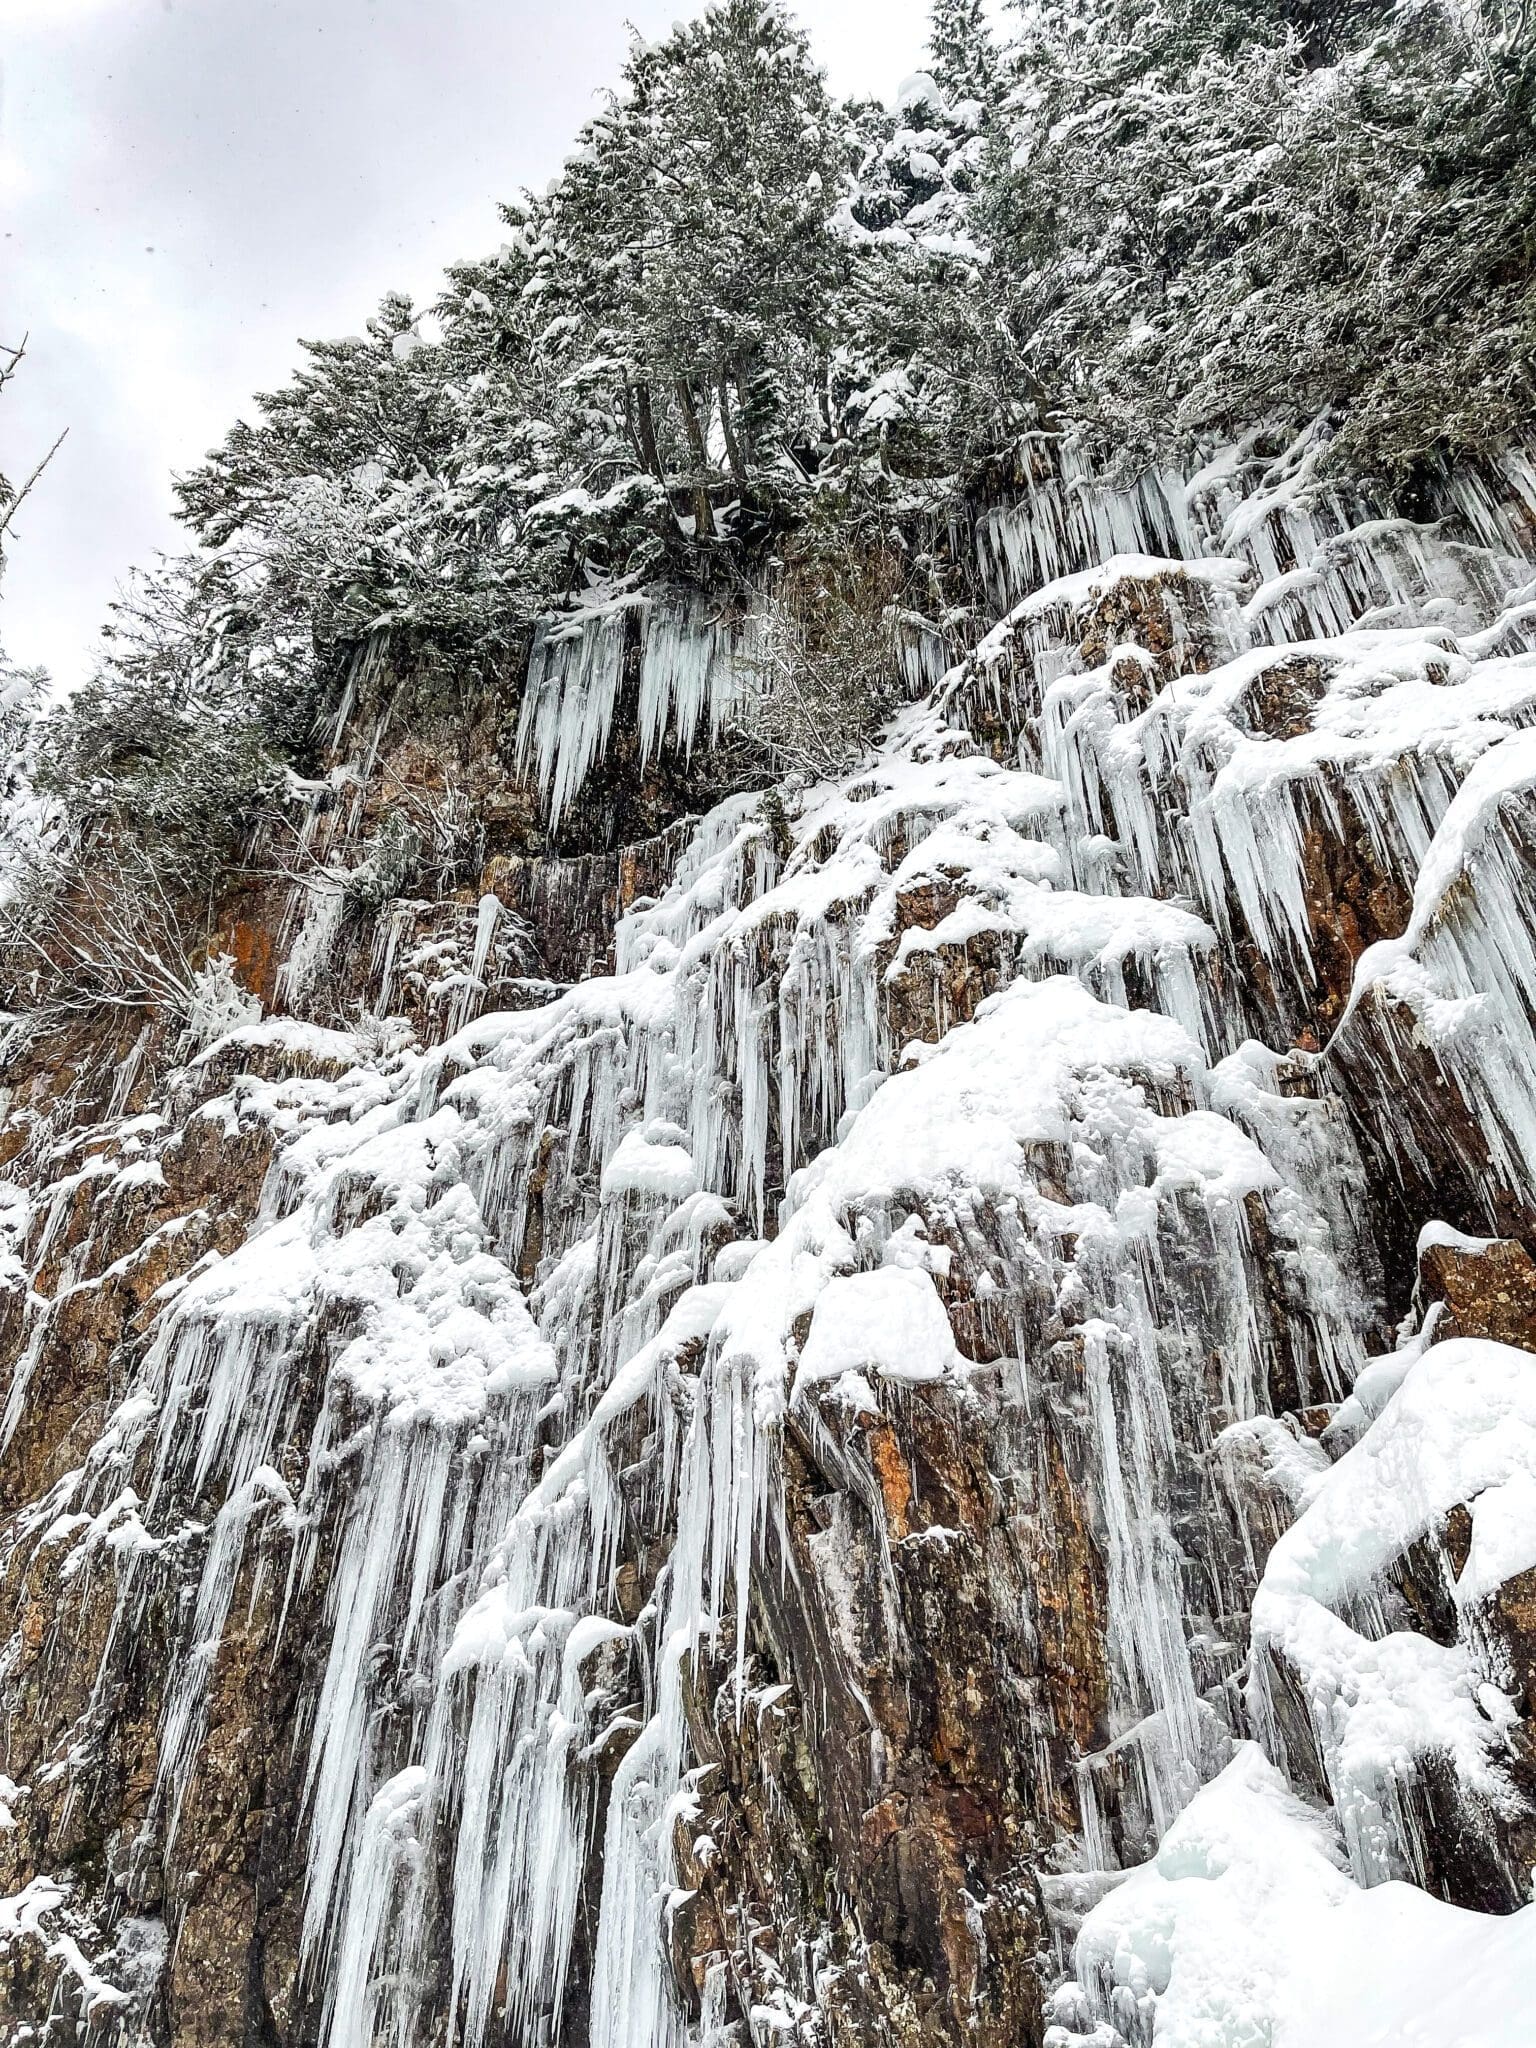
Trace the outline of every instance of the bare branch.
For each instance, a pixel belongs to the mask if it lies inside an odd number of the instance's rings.
[[[744,666],[749,687],[732,715],[737,731],[763,749],[777,765],[817,780],[832,778],[852,767],[895,701],[897,666],[888,598],[895,594],[889,563],[851,555],[805,566],[755,618]]]
[[[16,513],[57,453],[69,431],[66,427],[60,434],[23,483],[9,498],[0,514],[0,541],[10,529]]]
[[[0,358],[5,358],[0,363],[0,390],[14,377],[27,352],[29,334],[24,334],[21,343],[14,347],[0,343]]]

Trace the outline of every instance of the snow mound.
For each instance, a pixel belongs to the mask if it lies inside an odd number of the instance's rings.
[[[1451,2048],[1520,2048],[1536,2041],[1536,2019],[1525,2019],[1536,1906],[1506,1918],[1465,1912],[1400,1882],[1362,1891],[1346,1876],[1338,1841],[1327,1821],[1300,1801],[1255,1745],[1245,1744],[1172,1826],[1153,1860],[1133,1872],[1089,1913],[1074,1948],[1075,1980],[1057,1993],[1045,2048],[1107,2048],[1116,2041],[1156,2044],[1156,2048]]]

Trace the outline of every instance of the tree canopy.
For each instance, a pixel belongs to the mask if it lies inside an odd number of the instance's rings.
[[[451,272],[431,306],[389,293],[360,336],[304,344],[302,367],[178,485],[196,549],[176,588],[221,593],[218,625],[201,599],[184,607],[186,630],[210,639],[199,674],[233,675],[278,758],[292,758],[295,708],[319,701],[353,651],[383,628],[473,675],[515,674],[534,617],[583,593],[670,578],[737,586],[796,531],[839,545],[873,521],[883,546],[911,513],[943,505],[1030,435],[1078,437],[1108,466],[1199,459],[1222,439],[1329,418],[1331,460],[1386,475],[1502,445],[1529,425],[1536,383],[1536,20],[1506,0],[1028,0],[995,32],[977,0],[934,0],[926,61],[889,104],[834,101],[804,35],[777,0],[719,0],[660,42],[634,42],[622,76],[547,192],[508,201],[502,247]],[[119,616],[97,691],[131,699],[143,664]]]

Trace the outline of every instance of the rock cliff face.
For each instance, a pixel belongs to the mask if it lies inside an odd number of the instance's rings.
[[[942,539],[943,576],[996,623],[969,647],[916,633],[910,702],[844,783],[736,794],[710,748],[745,630],[671,594],[536,636],[524,696],[521,781],[468,722],[445,755],[378,707],[374,649],[314,803],[295,897],[229,896],[225,944],[268,1014],[202,1048],[100,1019],[14,1058],[9,1116],[0,1598],[6,1743],[0,1839],[0,2037],[12,2048],[554,2048],[557,2044],[1214,2044],[1528,2038],[1529,1871],[1536,1858],[1536,811],[1536,495],[1523,465],[1450,479],[1416,525],[1316,485],[1304,457],[1109,490],[1048,453]],[[481,824],[484,866],[408,901],[340,879],[378,824],[385,784]]]

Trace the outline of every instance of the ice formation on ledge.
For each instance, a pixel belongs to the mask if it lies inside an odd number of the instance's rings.
[[[742,690],[743,624],[703,593],[652,592],[624,592],[540,621],[533,638],[517,742],[518,760],[531,768],[557,825],[607,744],[623,686],[633,621],[638,631],[637,715],[642,766],[666,743],[687,759],[702,731],[717,740],[729,707]]]
[[[1306,1704],[1354,1872],[1363,1884],[1401,1875],[1424,1880],[1419,1838],[1403,1810],[1417,1770],[1448,1759],[1458,1783],[1496,1810],[1513,1796],[1499,1763],[1518,1709],[1495,1681],[1512,1678],[1478,1628],[1480,1610],[1507,1581],[1536,1567],[1536,1373],[1530,1352],[1479,1340],[1453,1339],[1424,1350],[1360,1440],[1320,1481],[1295,1525],[1281,1537],[1270,1556],[1252,1608],[1257,1723],[1278,1751],[1285,1749],[1270,1694],[1275,1668],[1298,1687]],[[1389,1567],[1438,1529],[1457,1507],[1469,1516],[1468,1555],[1450,1587],[1459,1633],[1449,1646],[1383,1620],[1380,1598]]]
[[[287,1547],[279,1604],[320,1614],[306,1724],[304,1969],[328,2048],[557,2043],[570,1990],[603,2048],[671,2048],[695,2037],[670,1990],[664,1941],[701,1792],[686,1695],[710,1658],[745,1713],[755,1575],[783,1558],[785,1436],[823,1447],[939,1386],[965,1399],[988,1373],[1004,1449],[1053,1425],[1073,1447],[1102,1557],[1109,1673],[1102,1742],[1073,1756],[1072,1874],[1099,1887],[1052,2014],[1052,2048],[1309,2048],[1423,2037],[1454,1974],[1476,1975],[1483,2040],[1522,2004],[1529,1915],[1473,1916],[1390,1879],[1423,1874],[1411,1762],[1434,1756],[1458,1808],[1499,1815],[1508,1702],[1484,1610],[1502,1582],[1536,1564],[1536,1360],[1488,1342],[1415,1340],[1362,1374],[1385,1283],[1354,1200],[1368,1169],[1335,1085],[1347,1065],[1407,1088],[1427,1051],[1507,1185],[1529,1199],[1536,1132],[1535,912],[1525,858],[1536,669],[1519,519],[1492,495],[1448,479],[1445,527],[1380,526],[1311,477],[1304,445],[1258,482],[1244,450],[1188,483],[1162,475],[1113,493],[1062,458],[976,522],[980,579],[1006,617],[899,715],[856,775],[804,792],[782,832],[749,794],[699,822],[665,891],[621,921],[614,968],[533,1009],[470,1017],[430,1051],[259,1025],[211,1047],[185,1077],[189,1119],[276,1139],[258,1230],[172,1287],[101,1439],[28,1515],[29,1541],[71,1545],[72,1584],[112,1583],[120,1631],[181,1586],[188,1646],[160,1728],[156,1825],[173,1833],[196,1770],[220,1639]],[[634,656],[642,757],[720,728],[740,633],[697,599],[625,594],[537,633],[519,743],[558,819],[604,751]],[[1392,1624],[1389,1570],[1457,1507],[1472,1515],[1449,1645]],[[1318,867],[1328,835],[1351,844],[1400,920],[1339,969]],[[814,1982],[784,1961],[753,2034],[814,2039]],[[1256,1472],[1273,1526],[1233,1525],[1229,1487]],[[130,1166],[107,1159],[57,1183],[60,1206],[94,1175],[126,1199]],[[1354,1390],[1326,1455],[1298,1423]],[[325,897],[293,955],[300,980],[327,944]],[[480,904],[470,977],[481,984],[500,913]],[[578,1912],[601,1853],[600,1900],[577,1975]],[[274,1082],[240,1066],[284,1046],[294,1071]],[[851,1628],[824,1542],[829,1627]],[[28,1394],[24,1351],[6,1417],[13,1428]]]

